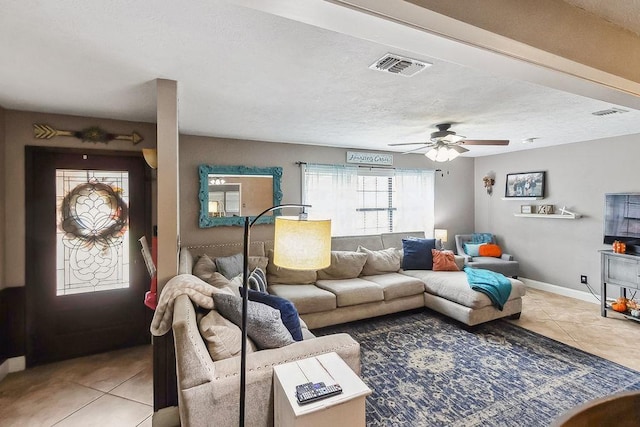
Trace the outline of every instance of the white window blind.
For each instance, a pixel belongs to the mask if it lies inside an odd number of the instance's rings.
[[[432,230],[434,222],[434,171],[423,170],[367,168],[348,165],[304,164],[303,169],[303,203],[313,205],[312,212],[314,216],[329,217],[332,221],[332,236],[368,234],[377,234],[386,232],[419,231]]]

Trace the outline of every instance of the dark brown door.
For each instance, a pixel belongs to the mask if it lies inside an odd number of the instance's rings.
[[[27,347],[27,362],[28,366],[150,342],[148,309],[142,304],[149,281],[140,252],[139,238],[146,234],[149,202],[145,192],[145,165],[140,155],[66,151],[26,147],[26,227]]]

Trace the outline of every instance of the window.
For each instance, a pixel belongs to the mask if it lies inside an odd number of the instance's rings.
[[[426,170],[373,168],[344,165],[305,164],[303,168],[304,181],[303,186],[303,203],[313,205],[312,214],[316,216],[328,217],[332,219],[332,235],[337,236],[346,235],[377,234],[386,232],[419,231],[432,230],[434,221],[434,172]]]

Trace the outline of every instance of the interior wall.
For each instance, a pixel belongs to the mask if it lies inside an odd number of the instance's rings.
[[[517,152],[508,154],[476,158],[474,182],[482,182],[482,177],[491,172],[497,176],[493,196],[488,196],[483,188],[476,187],[475,198],[475,230],[495,233],[500,237],[506,251],[512,254],[519,260],[521,276],[527,278],[586,292],[588,287],[580,283],[580,275],[587,275],[590,284],[599,294],[600,272],[600,257],[599,250],[611,248],[603,243],[604,193],[613,192],[640,191],[640,170],[637,165],[640,154],[640,134]],[[546,194],[544,199],[530,201],[504,200],[506,173],[546,171]],[[557,209],[564,206],[570,211],[581,214],[582,218],[573,220],[561,219],[514,217],[521,205],[553,204]]]
[[[5,286],[12,287],[24,286],[25,280],[25,145],[54,147],[79,148],[88,150],[98,150],[139,151],[143,148],[156,147],[156,124],[71,116],[8,110],[5,113],[5,170],[6,182],[4,186],[6,207],[6,228],[3,242],[5,254]],[[81,142],[78,138],[68,137],[55,137],[49,140],[35,139],[33,132],[33,123],[45,123],[62,130],[81,130],[91,126],[98,126],[112,133],[128,134],[135,130],[143,136],[144,141],[134,146],[130,141],[112,141],[107,144]]]
[[[297,162],[332,164],[346,164],[346,149],[295,144],[225,139],[183,135],[180,139],[180,196],[181,218],[180,226],[182,245],[199,245],[217,242],[237,242],[242,240],[243,227],[233,226],[216,227],[202,229],[198,227],[198,218],[200,207],[198,196],[199,185],[198,168],[199,164],[226,165],[239,165],[257,167],[268,167],[279,166],[283,168],[282,185],[283,196],[282,203],[301,203],[301,172]],[[394,152],[394,167],[404,168],[443,169],[436,174],[435,203],[435,227],[448,229],[450,235],[471,230],[474,222],[473,187],[473,159],[459,158],[452,162],[442,163],[433,163],[423,155],[415,154],[403,155]],[[267,225],[257,225],[252,228],[252,240],[272,240],[272,227]],[[453,242],[448,242],[447,246],[453,248]]]

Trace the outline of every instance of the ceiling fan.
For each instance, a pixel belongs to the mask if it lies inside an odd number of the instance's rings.
[[[431,148],[424,155],[434,161],[442,162],[452,160],[461,154],[470,150],[461,146],[461,144],[468,145],[497,145],[504,146],[509,144],[509,140],[471,140],[454,132],[449,130],[452,124],[448,123],[437,124],[438,131],[431,133],[429,142],[399,143],[387,144],[391,146],[416,145],[422,146],[401,154],[405,154],[419,151],[426,148]]]

